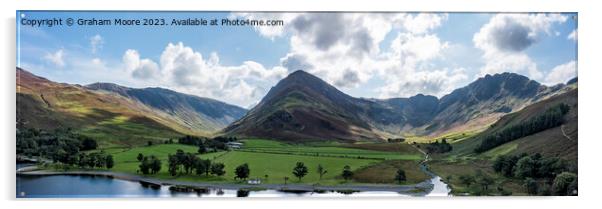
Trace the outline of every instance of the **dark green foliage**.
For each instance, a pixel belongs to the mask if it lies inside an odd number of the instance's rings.
[[[96,141],[93,139],[73,132],[68,128],[66,129],[56,129],[51,132],[35,129],[18,129],[16,136],[16,154],[31,157],[41,157],[50,159],[55,162],[59,162],[71,165],[78,164],[78,156],[80,151],[96,149],[97,145]]]
[[[74,164],[81,168],[104,168],[111,169],[114,165],[113,155],[108,155],[103,152],[96,152],[94,153],[87,154],[85,153],[79,153],[78,155],[72,156],[73,165]]]
[[[399,168],[396,173],[395,178],[396,181],[401,184],[401,182],[406,181],[406,177],[405,172],[403,169]]]
[[[155,174],[158,173],[161,169],[161,163],[160,159],[159,159],[153,155],[152,154],[150,162],[150,166],[151,174]]]
[[[151,170],[151,163],[149,159],[145,156],[142,161],[141,160],[139,167],[141,173],[142,171],[142,174],[150,174]]]
[[[345,180],[346,181],[352,178],[354,174],[353,173],[351,170],[350,166],[346,165],[347,166],[344,166],[343,170],[341,176],[342,174],[342,176]]]
[[[515,166],[515,173],[514,175],[519,178],[536,177],[538,173],[538,161],[534,159],[530,156],[526,156],[518,160]]]
[[[92,150],[96,149],[98,145],[97,144],[96,140],[93,139],[89,137],[83,136],[80,135],[81,144],[80,149],[82,151]]]
[[[494,183],[495,183],[495,180],[490,176],[486,174],[481,172],[481,170],[477,170],[477,172],[475,176],[475,182],[479,185],[481,186],[481,194],[485,195],[488,194],[488,187]]]
[[[137,155],[137,159],[140,163],[142,161],[144,157],[142,153],[140,153]]]
[[[204,138],[203,137],[191,136],[187,135],[178,139],[178,143],[181,144],[191,145],[199,147],[199,153],[206,153],[208,149],[209,150],[227,150],[228,148],[227,144],[226,143],[238,140],[236,137],[227,137],[219,136],[212,139]]]
[[[442,139],[441,143],[438,142],[440,141],[434,141],[436,142],[429,143],[426,145],[426,149],[428,153],[443,153],[448,152],[452,150],[452,146],[448,143],[446,139]]]
[[[493,168],[496,172],[500,173],[506,177],[512,177],[514,174],[514,167],[519,159],[527,155],[525,154],[521,154],[523,155],[511,156],[505,156],[507,155],[498,156],[495,160],[493,164]]]
[[[524,183],[523,185],[528,193],[532,195],[537,194],[544,196],[553,195],[576,195],[577,187],[577,175],[570,172],[572,169],[565,160],[555,157],[544,157],[538,153],[530,155],[523,154],[515,156],[500,156],[494,161],[493,168],[496,172],[501,173],[507,177],[514,177],[524,179]],[[538,179],[544,179],[546,183],[538,183]],[[549,182],[553,179],[552,186]]]
[[[526,178],[524,181],[523,186],[524,186],[526,190],[529,195],[533,195],[538,194],[538,184],[534,179],[530,178]]]
[[[405,138],[388,138],[387,141],[389,143],[400,143],[405,141]]]
[[[303,162],[297,162],[295,167],[293,169],[293,175],[295,175],[299,180],[299,181],[308,173],[308,169],[304,164]]]
[[[500,145],[516,139],[540,132],[547,129],[559,126],[564,122],[564,115],[569,112],[570,107],[563,103],[548,108],[545,112],[519,124],[513,125],[496,132],[483,136],[482,137],[482,142],[474,151],[478,153],[484,152]]]
[[[552,189],[554,194],[557,195],[563,195],[561,196],[570,195],[577,195],[577,175],[573,173],[568,172],[564,172],[558,175],[557,175],[553,182]]]
[[[168,157],[168,171],[171,176],[176,176],[179,170],[179,164],[178,157],[175,155],[169,154]]]
[[[492,168],[497,172],[507,177],[517,177],[522,179],[530,177],[531,178],[554,178],[558,174],[565,171],[570,171],[570,167],[565,160],[555,157],[544,157],[538,153],[531,155],[524,154],[513,156],[509,155],[503,156],[499,156],[494,162]]]
[[[107,155],[105,158],[105,165],[107,169],[111,169],[114,165],[114,160],[112,155]]]
[[[215,163],[211,165],[210,170],[211,175],[222,176],[226,173],[224,169],[225,169],[225,165],[222,163]]]
[[[469,186],[475,182],[475,181],[474,177],[469,175],[461,175],[459,178],[460,182],[467,187],[471,187]]]
[[[200,154],[203,154],[207,152],[207,148],[205,147],[204,143],[200,143],[202,144],[198,145],[198,151],[196,151]]]
[[[240,165],[239,166],[235,168],[235,173],[236,177],[234,178],[238,179],[242,179],[243,180],[249,177],[250,173],[250,171],[249,167],[247,163]]]

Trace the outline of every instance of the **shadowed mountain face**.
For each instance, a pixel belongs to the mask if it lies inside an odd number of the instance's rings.
[[[324,139],[347,139],[356,140],[376,138],[380,137],[371,130],[371,126],[358,113],[363,111],[362,106],[363,101],[347,95],[318,78],[303,71],[297,71],[282,80],[268,92],[259,104],[249,111],[246,116],[225,129],[225,133],[247,136],[273,138],[289,140]]]
[[[96,83],[85,86],[86,88],[94,90],[102,90],[115,93],[139,102],[145,105],[163,112],[178,118],[183,122],[193,128],[211,132],[217,131],[225,127],[234,121],[240,118],[246,113],[246,109],[215,100],[181,93],[166,89],[160,88],[143,88],[141,89],[125,87],[110,83]]]
[[[494,122],[504,114],[521,109],[527,105],[554,94],[563,87],[549,88],[518,74],[506,73],[486,76],[439,99],[433,96],[419,94],[410,98],[374,99],[355,98],[345,94],[317,77],[303,71],[296,71],[273,87],[258,105],[251,110],[242,118],[226,128],[224,132],[230,135],[248,136],[292,140],[316,139],[361,140],[378,140],[407,133],[418,134],[439,134],[460,129],[481,129]]]

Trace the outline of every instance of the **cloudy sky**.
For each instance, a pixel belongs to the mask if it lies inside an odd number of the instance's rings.
[[[547,85],[562,83],[577,75],[577,14],[524,13],[520,14],[468,13],[276,13],[164,13],[50,12],[24,12],[17,17],[18,35],[18,66],[54,81],[85,85],[95,82],[110,82],[132,87],[163,87],[182,92],[216,99],[247,108],[257,103],[276,82],[295,70],[302,69],[321,78],[352,96],[374,98],[408,97],[419,93],[442,96],[484,75],[502,72],[516,72]],[[120,26],[34,27],[20,26],[20,18],[54,18],[165,18],[169,21],[173,18],[214,18],[284,20],[284,26],[221,26],[206,27],[193,26],[179,27]]]

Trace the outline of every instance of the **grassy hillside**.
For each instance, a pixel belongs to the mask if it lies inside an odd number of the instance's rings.
[[[96,138],[102,147],[121,146],[135,146],[145,144],[149,141],[159,142],[168,138],[176,137],[185,134],[202,134],[196,131],[189,130],[170,117],[143,106],[129,99],[120,96],[89,90],[80,86],[53,82],[34,75],[26,71],[17,69],[17,120],[23,127],[49,129],[69,127],[80,133]]]
[[[457,157],[461,156],[468,157],[493,158],[501,154],[518,153],[533,153],[538,152],[542,154],[576,160],[577,156],[577,115],[578,111],[577,98],[578,89],[574,89],[565,93],[542,101],[529,106],[517,112],[506,115],[488,129],[472,137],[453,144],[453,151],[447,156],[452,157]],[[523,137],[501,145],[489,151],[476,155],[472,152],[481,142],[481,137],[504,129],[520,123],[540,114],[547,110],[548,108],[562,103],[569,105],[570,109],[564,118],[565,121],[562,126],[546,130],[529,136]]]
[[[465,139],[452,141],[453,150],[449,153],[434,155],[434,160],[429,163],[429,167],[451,185],[454,193],[459,194],[466,192],[475,192],[474,188],[469,188],[460,181],[460,176],[467,175],[473,176],[480,172],[490,176],[494,179],[493,187],[503,188],[505,192],[509,191],[516,195],[526,195],[525,189],[522,185],[523,181],[515,178],[508,178],[494,172],[492,168],[493,160],[497,157],[503,155],[518,155],[522,153],[532,154],[539,153],[547,157],[558,157],[567,160],[570,166],[576,166],[578,154],[577,150],[578,144],[577,112],[578,114],[577,95],[578,91],[576,88],[565,93],[547,99],[526,107],[520,111],[506,115],[485,131]],[[487,151],[478,154],[473,151],[481,142],[481,136],[497,132],[504,129],[528,120],[544,112],[549,108],[562,103],[569,105],[570,110],[564,117],[564,123],[560,126],[552,128],[507,142]],[[491,188],[489,194],[500,195],[501,191]]]

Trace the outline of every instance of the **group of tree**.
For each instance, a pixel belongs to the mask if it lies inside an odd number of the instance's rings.
[[[17,130],[16,139],[16,154],[31,157],[39,157],[48,159],[70,165],[78,163],[78,157],[80,152],[83,151],[93,150],[97,148],[97,142],[93,139],[89,137],[75,133],[71,129],[67,128],[56,129],[52,131],[48,131],[36,129],[21,128]]]
[[[228,150],[227,143],[239,140],[235,137],[230,137],[220,136],[212,138],[208,138],[188,135],[177,139],[179,144],[191,145],[199,147],[198,152],[202,154],[204,153],[221,150]]]
[[[525,154],[515,155],[505,155],[497,157],[492,166],[495,171],[507,177],[522,179],[523,185],[529,194],[533,194],[548,195],[552,194],[557,195],[572,195],[576,194],[577,188],[577,177],[573,168],[563,159],[556,157],[545,157],[538,153],[530,155]]]
[[[389,143],[400,143],[405,141],[405,138],[388,138],[387,141]]]
[[[452,146],[448,143],[446,139],[445,138],[440,141],[442,142],[436,141],[426,144],[426,152],[431,153],[444,153],[448,152],[452,150]]]
[[[564,115],[569,112],[570,108],[567,104],[560,103],[545,110],[543,113],[522,122],[503,129],[499,131],[482,136],[481,135],[482,141],[480,145],[476,147],[474,151],[478,153],[484,152],[500,145],[511,141],[520,138],[540,132],[547,129],[559,126],[564,122]]]
[[[176,153],[168,155],[168,171],[170,175],[175,176],[179,174],[187,174],[194,173],[198,175],[203,175],[203,174],[207,176],[211,175],[222,176],[226,173],[224,169],[225,169],[225,165],[222,163],[213,162],[207,159],[202,159],[192,153],[186,153],[182,150],[178,149]]]
[[[471,188],[471,186],[473,186],[477,188],[474,193],[478,195],[487,195],[489,192],[489,187],[495,183],[495,179],[489,175],[485,173],[484,174],[481,170],[477,170],[475,174],[476,175],[469,175],[467,174],[459,176],[459,180],[461,184],[465,186],[467,188]]]
[[[158,173],[161,169],[161,165],[162,163],[160,159],[153,155],[150,156],[150,158],[147,156],[143,156],[140,152],[137,157],[137,159],[140,163],[139,167],[139,171],[144,174],[154,174]]]
[[[111,169],[115,164],[114,160],[112,155],[104,153],[105,152],[95,152],[87,154],[83,152],[82,152],[77,155],[77,160],[76,165],[81,168],[104,168]]]

